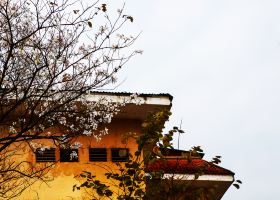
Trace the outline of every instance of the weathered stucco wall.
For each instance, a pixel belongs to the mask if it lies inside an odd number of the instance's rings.
[[[57,162],[50,171],[49,175],[54,179],[46,184],[47,183],[37,182],[24,192],[16,199],[25,200],[31,200],[35,199],[46,200],[53,200],[88,199],[82,191],[77,191],[73,192],[73,185],[79,183],[75,177],[83,171],[89,171],[100,178],[101,180],[106,181],[106,179],[103,175],[109,170],[114,170],[116,167],[115,163],[111,162],[111,157],[110,148],[128,148],[130,153],[132,153],[136,150],[137,146],[133,139],[129,139],[126,144],[122,142],[122,135],[129,132],[133,132],[140,133],[141,122],[137,120],[115,119],[107,126],[109,134],[105,136],[99,141],[92,137],[81,137],[76,139],[82,144],[82,147],[78,149],[79,162]],[[98,148],[107,148],[107,162],[89,162],[89,147]],[[29,153],[28,160],[35,164],[36,163],[35,153]],[[56,158],[59,159],[59,150],[57,147],[56,152]],[[44,141],[47,144],[51,145],[51,143]]]

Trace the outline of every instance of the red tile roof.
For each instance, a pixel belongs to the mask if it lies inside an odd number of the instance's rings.
[[[229,170],[223,168],[208,162],[202,159],[194,159],[190,162],[184,159],[161,159],[149,164],[146,168],[147,173],[148,172],[154,172],[161,171],[164,173],[188,174],[200,173],[212,175],[234,175],[234,173]]]

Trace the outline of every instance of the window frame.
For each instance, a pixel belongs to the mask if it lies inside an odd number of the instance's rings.
[[[60,160],[59,161],[64,163],[71,162],[79,162],[79,153],[78,149],[73,148],[67,149],[63,149],[61,148],[59,153],[60,157]],[[71,160],[70,155],[73,151],[77,153],[77,158],[75,158]],[[69,156],[68,160],[67,158],[67,153]]]
[[[127,148],[111,148],[111,158],[112,162],[127,162],[129,159],[129,149]],[[120,156],[119,153],[120,150],[126,150],[126,156]],[[118,154],[118,156],[115,155]]]
[[[42,148],[37,148],[35,152],[35,161],[38,162],[56,162],[56,149],[54,148],[45,149],[42,151],[43,150],[39,150]]]
[[[107,162],[108,160],[108,155],[107,148],[98,148],[90,147],[89,150],[89,161],[92,162]],[[101,150],[99,151],[98,153],[98,150]],[[103,151],[104,152],[100,152],[101,151]]]

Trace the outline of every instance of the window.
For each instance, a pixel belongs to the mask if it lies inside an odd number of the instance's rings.
[[[56,161],[55,156],[55,148],[46,149],[42,150],[43,149],[40,148],[36,149],[35,155],[36,159],[36,162],[54,162]]]
[[[79,161],[78,156],[78,149],[60,149],[60,162],[77,162]]]
[[[106,148],[90,148],[89,151],[89,161],[100,162],[106,162],[107,160],[107,152]]]
[[[115,162],[124,162],[128,161],[129,156],[129,152],[127,148],[113,148],[112,150],[111,148],[112,161]]]

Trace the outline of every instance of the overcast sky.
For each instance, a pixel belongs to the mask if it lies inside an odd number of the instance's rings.
[[[236,172],[236,179],[241,179],[244,183],[239,191],[232,187],[225,195],[223,200],[264,200],[278,200],[280,195],[279,183],[280,155],[280,122],[280,93],[280,0],[171,0],[136,1],[126,0],[126,11],[136,19],[132,26],[132,32],[144,31],[134,46],[138,49],[144,49],[144,55],[133,58],[126,66],[119,78],[125,82],[116,90],[121,91],[148,93],[169,93],[174,96],[172,112],[174,112],[169,124],[178,125],[183,120],[182,128],[188,133],[181,137],[180,148],[187,149],[195,145],[201,145],[205,151],[207,160],[216,155],[222,155],[222,166]]]

